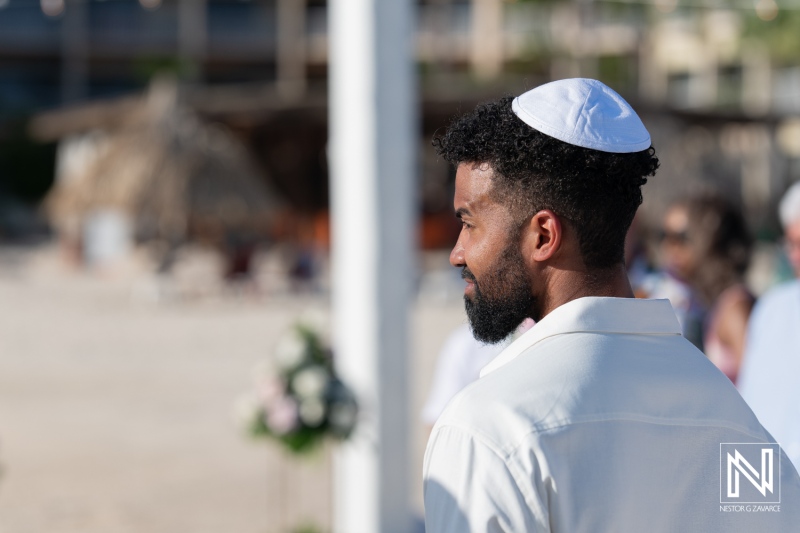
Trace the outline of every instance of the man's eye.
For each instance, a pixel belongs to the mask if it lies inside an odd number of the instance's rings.
[[[467,222],[463,220],[461,221],[462,225],[462,228],[470,228],[473,226]]]

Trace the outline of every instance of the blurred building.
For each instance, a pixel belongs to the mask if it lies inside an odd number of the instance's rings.
[[[418,0],[417,58],[422,98],[421,147],[454,116],[484,100],[520,92],[554,78],[582,76],[599,78],[616,88],[640,110],[663,160],[662,169],[646,193],[653,218],[676,195],[707,187],[720,188],[746,208],[755,226],[776,229],[773,206],[784,189],[800,175],[800,59],[793,54],[800,42],[800,11],[762,0],[753,8],[724,7],[667,0],[648,2],[558,2],[514,0]],[[201,119],[225,124],[255,156],[265,179],[294,209],[313,218],[327,210],[327,4],[325,0],[0,0],[0,118],[11,108],[42,111],[32,129],[39,140],[52,141],[114,127],[115,121],[156,72],[170,71],[184,81],[180,97]],[[421,151],[420,182],[421,240],[426,247],[448,246],[454,228],[443,221],[449,219],[452,172],[428,148]]]

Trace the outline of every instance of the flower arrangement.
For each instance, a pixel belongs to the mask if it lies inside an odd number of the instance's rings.
[[[302,453],[313,449],[328,436],[341,440],[350,436],[357,422],[358,408],[354,395],[336,375],[332,362],[332,354],[315,331],[305,324],[298,324],[286,333],[275,346],[273,364],[260,368],[256,373],[255,389],[240,401],[238,412],[240,420],[251,435],[275,439],[294,453]]]

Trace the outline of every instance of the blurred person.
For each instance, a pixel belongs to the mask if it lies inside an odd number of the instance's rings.
[[[681,266],[687,262],[683,259],[688,253],[686,227],[688,223],[685,216],[675,216],[668,211],[658,235],[660,263],[660,268],[648,276],[642,284],[641,294],[645,297],[655,299],[668,299],[672,305],[680,324],[683,335],[699,349],[703,351],[703,328],[707,312],[696,291],[686,280],[687,275],[683,274]]]
[[[765,426],[781,444],[796,467],[800,468],[800,280],[796,279],[773,287],[759,299],[754,308],[748,330],[744,362],[740,380],[740,390],[742,395]],[[779,214],[784,233],[784,248],[796,277],[800,277],[800,183],[795,183],[784,195],[779,206]]]
[[[515,333],[500,343],[494,344],[486,344],[475,339],[468,324],[463,324],[456,328],[447,338],[438,355],[432,384],[425,404],[422,410],[421,416],[422,420],[430,430],[450,400],[465,387],[479,378],[481,369],[488,364],[508,346],[513,338],[525,332],[533,326],[533,320],[527,319],[517,329]]]
[[[291,293],[317,293],[322,289],[321,284],[324,250],[325,246],[322,240],[327,238],[327,228],[320,228],[321,224],[326,224],[327,214],[323,213],[316,217],[301,213],[286,213],[284,217],[282,233],[279,238],[287,243],[284,250],[287,269],[286,273]]]
[[[626,236],[625,247],[625,262],[630,283],[636,298],[668,299],[672,305],[684,336],[699,349],[703,350],[703,322],[706,312],[696,295],[694,290],[686,283],[680,280],[667,269],[655,268],[651,265],[647,257],[641,228],[637,222],[638,214],[636,215]],[[660,242],[663,243],[667,240],[665,236],[671,237],[670,231],[662,231]]]
[[[431,387],[421,413],[422,421],[431,429],[451,398],[479,377],[480,370],[504,349],[506,345],[502,343],[495,345],[481,343],[474,338],[468,324],[462,324],[447,337],[438,355]]]
[[[429,533],[482,532],[694,531],[711,532],[791,531],[800,521],[800,477],[788,461],[778,459],[782,503],[778,513],[725,513],[720,506],[721,443],[750,443],[783,454],[730,383],[683,335],[669,301],[634,299],[624,265],[624,236],[642,199],[641,187],[659,166],[649,134],[632,108],[617,93],[596,80],[576,79],[551,82],[513,99],[509,97],[483,105],[454,122],[444,136],[433,139],[439,154],[457,167],[454,209],[463,226],[450,260],[466,281],[465,306],[474,337],[485,342],[500,342],[528,317],[538,321],[482,370],[481,378],[457,394],[436,423],[428,444],[424,464],[426,529]]]
[[[704,350],[703,339],[703,328],[706,317],[707,311],[694,290],[688,283],[682,281],[666,270],[656,270],[648,275],[638,288],[637,297],[653,299],[666,299],[670,301],[680,326],[683,336],[700,350]]]
[[[741,212],[718,195],[704,195],[685,198],[674,203],[668,208],[662,224],[661,245],[664,267],[668,274],[689,287],[675,302],[679,308],[686,309],[684,332],[691,341],[693,335],[702,334],[702,349],[710,359],[732,382],[736,383],[743,355],[747,322],[755,299],[742,281],[749,263],[752,241]]]
[[[640,218],[637,214],[632,222],[625,239],[625,263],[628,274],[629,281],[636,297],[646,297],[642,290],[644,282],[652,275],[653,269],[648,256],[643,236]]]
[[[225,240],[223,250],[225,261],[225,265],[224,278],[229,282],[244,284],[253,284],[253,258],[257,250],[258,244],[258,240],[255,235],[248,231],[240,229],[228,229],[225,233]]]

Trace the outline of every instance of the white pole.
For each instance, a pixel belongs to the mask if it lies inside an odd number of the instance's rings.
[[[413,0],[333,0],[330,4],[330,131],[333,270],[334,343],[337,365],[345,381],[355,389],[362,411],[359,425],[353,439],[338,449],[334,470],[334,533],[408,533],[411,529],[409,486],[410,477],[408,396],[407,387],[408,315],[413,267],[413,195],[416,165],[417,120],[413,53]]]

